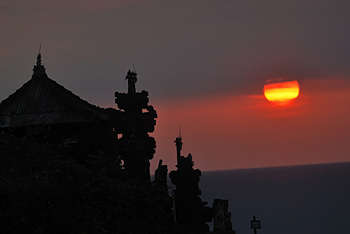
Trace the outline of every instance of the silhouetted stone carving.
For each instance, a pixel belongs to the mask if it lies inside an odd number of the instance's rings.
[[[179,136],[175,141],[177,150],[177,170],[170,173],[171,182],[176,186],[176,190],[174,192],[175,199],[175,203],[176,221],[181,225],[183,232],[206,232],[210,230],[206,222],[210,222],[212,219],[212,212],[211,208],[204,206],[208,203],[201,201],[200,197],[201,191],[198,186],[199,180],[200,180],[201,172],[199,169],[193,169],[194,164],[192,159],[192,155],[190,153],[187,157],[181,156],[182,140]]]
[[[132,72],[129,70],[125,79],[128,80],[128,93],[136,93],[136,86],[137,78],[137,74],[138,73]]]
[[[155,118],[157,118],[157,114],[153,107],[149,105],[148,93],[146,91],[136,92],[135,84],[137,80],[137,74],[129,70],[126,77],[128,81],[128,93],[122,93],[116,92],[115,94],[117,107],[122,110],[121,116],[115,124],[115,128],[118,134],[122,134],[122,137],[118,141],[119,151],[124,162],[125,169],[130,173],[130,175],[139,180],[146,181],[150,181],[150,170],[149,172],[150,165],[149,160],[152,159],[155,152],[156,144],[154,138],[149,136],[148,133],[153,132],[156,123]]]
[[[180,161],[182,146],[183,145],[182,140],[179,136],[178,138],[176,138],[174,142],[175,142],[176,146],[177,154],[177,162],[178,162]]]
[[[214,220],[214,232],[221,232],[228,231],[232,231],[231,214],[232,213],[228,212],[228,200],[218,199],[214,199],[213,207],[214,213],[213,222]]]

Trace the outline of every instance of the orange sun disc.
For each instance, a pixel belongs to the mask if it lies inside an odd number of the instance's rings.
[[[284,105],[289,103],[295,99],[299,96],[300,89],[298,81],[294,80],[295,81],[284,81],[272,83],[268,83],[264,85],[264,95],[268,101],[280,105]]]

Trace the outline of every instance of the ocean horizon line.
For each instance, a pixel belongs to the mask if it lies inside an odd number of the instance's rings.
[[[231,171],[237,171],[250,170],[267,169],[280,168],[299,167],[318,166],[336,165],[343,164],[350,164],[350,161],[340,161],[342,162],[337,162],[321,163],[317,163],[311,164],[313,163],[307,164],[296,164],[290,165],[272,166],[253,167],[241,168],[226,169],[220,170],[210,170],[202,171],[202,173],[218,172]],[[200,169],[199,167],[198,169]]]

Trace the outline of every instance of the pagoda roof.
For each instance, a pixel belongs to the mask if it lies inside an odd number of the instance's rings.
[[[40,125],[66,124],[79,123],[85,123],[108,120],[108,115],[106,109],[100,108],[85,101],[51,79],[46,74],[45,69],[41,62],[41,55],[39,54],[37,59],[37,63],[33,70],[33,77],[14,93],[0,103],[0,128],[7,128]]]

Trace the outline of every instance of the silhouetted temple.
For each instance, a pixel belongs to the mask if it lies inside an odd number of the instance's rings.
[[[148,95],[147,91],[137,92],[135,85],[137,78],[137,74],[129,71],[126,78],[128,82],[128,93],[116,93],[116,102],[120,110],[110,108],[106,109],[97,107],[83,100],[48,77],[41,61],[41,54],[38,54],[36,65],[34,66],[32,78],[13,94],[0,103],[0,130],[5,131],[12,131],[19,135],[24,135],[28,129],[37,126],[47,128],[50,143],[69,145],[75,154],[82,156],[93,153],[104,152],[110,152],[117,149],[117,153],[124,162],[125,168],[135,179],[150,181],[149,160],[153,157],[155,146],[155,139],[147,135],[154,131],[156,112],[152,106],[148,105]],[[121,139],[117,139],[118,134],[122,135]]]
[[[123,172],[134,181],[151,188],[155,188],[158,192],[157,203],[164,205],[160,209],[166,217],[174,215],[174,221],[168,222],[169,225],[174,227],[173,233],[209,233],[209,227],[207,223],[213,221],[214,233],[222,233],[233,234],[231,219],[231,215],[228,211],[228,201],[216,198],[212,208],[207,206],[207,202],[203,202],[200,197],[201,193],[199,186],[201,171],[193,168],[194,164],[191,153],[186,157],[181,155],[182,143],[181,137],[176,138],[177,162],[177,170],[170,173],[171,182],[176,186],[173,197],[174,205],[172,211],[167,182],[167,165],[162,165],[161,159],[155,174],[155,180],[152,187],[150,181],[150,161],[155,153],[156,143],[154,138],[149,135],[155,129],[157,113],[149,103],[148,92],[144,91],[137,92],[136,88],[137,76],[136,72],[128,71],[126,77],[128,84],[128,93],[115,92],[115,99],[118,109],[110,108],[106,109],[95,106],[83,100],[48,77],[44,67],[41,62],[41,55],[39,52],[31,79],[14,93],[0,103],[0,132],[13,134],[20,137],[37,127],[45,129],[45,137],[50,145],[63,145],[70,149],[70,155],[77,157],[78,161],[84,163],[84,157],[90,154],[98,155],[102,152],[123,162]]]
[[[0,103],[0,129],[4,130],[12,129],[17,135],[25,134],[26,129],[36,126],[46,127],[50,133],[48,137],[50,142],[66,144],[70,144],[78,154],[95,153],[102,149],[107,150],[108,144],[112,139],[112,129],[109,116],[108,111],[90,104],[72,93],[48,77],[41,62],[41,54],[38,54],[36,65],[34,66],[32,78],[13,94]]]

